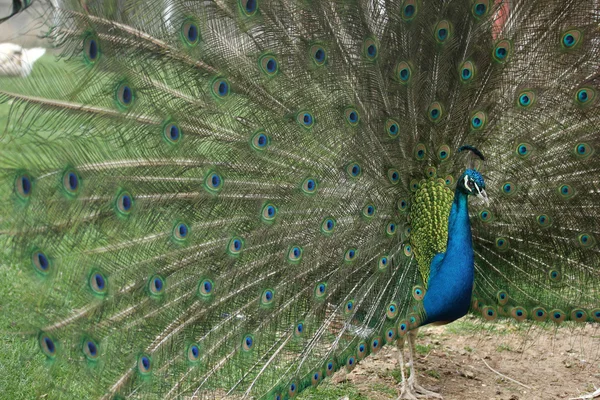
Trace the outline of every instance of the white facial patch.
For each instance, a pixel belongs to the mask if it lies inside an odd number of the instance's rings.
[[[464,187],[468,190],[470,191],[468,192],[472,192],[473,191],[469,188],[468,183],[469,177],[470,176],[466,175],[464,177]]]

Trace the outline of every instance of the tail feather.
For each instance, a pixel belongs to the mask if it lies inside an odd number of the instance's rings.
[[[197,2],[131,1],[67,1],[49,9],[49,40],[63,51],[60,62],[38,66],[27,80],[0,78],[0,102],[12,102],[1,140],[0,177],[0,239],[6,248],[1,257],[8,305],[0,318],[3,336],[24,335],[17,358],[33,365],[30,393],[48,393],[50,397],[93,398],[135,397],[262,398],[293,395],[344,366],[349,368],[385,343],[392,343],[425,320],[422,298],[432,258],[446,241],[448,196],[435,197],[436,190],[448,194],[465,167],[467,143],[485,155],[467,160],[487,177],[490,206],[470,202],[476,275],[472,310],[488,319],[511,316],[515,319],[600,321],[597,217],[599,185],[597,156],[598,20],[600,13],[596,3],[531,1],[500,2],[446,1],[338,1],[328,2],[228,0]]]

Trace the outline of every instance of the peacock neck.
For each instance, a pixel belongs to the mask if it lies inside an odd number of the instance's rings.
[[[457,188],[455,191],[454,198],[450,214],[448,226],[448,240],[446,252],[446,257],[456,255],[469,258],[471,261],[468,265],[473,269],[473,257],[472,238],[470,222],[468,210],[468,195]],[[445,264],[446,268],[452,267]]]

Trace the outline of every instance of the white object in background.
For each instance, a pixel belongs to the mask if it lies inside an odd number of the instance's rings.
[[[31,72],[35,61],[45,54],[46,49],[42,48],[35,48],[27,49],[12,43],[0,43],[0,76],[16,76],[27,77]]]

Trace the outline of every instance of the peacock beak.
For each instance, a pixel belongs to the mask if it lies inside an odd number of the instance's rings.
[[[484,189],[482,190],[478,190],[479,192],[477,195],[477,197],[481,199],[485,202],[486,206],[490,205],[489,204],[489,200],[487,194]]]

